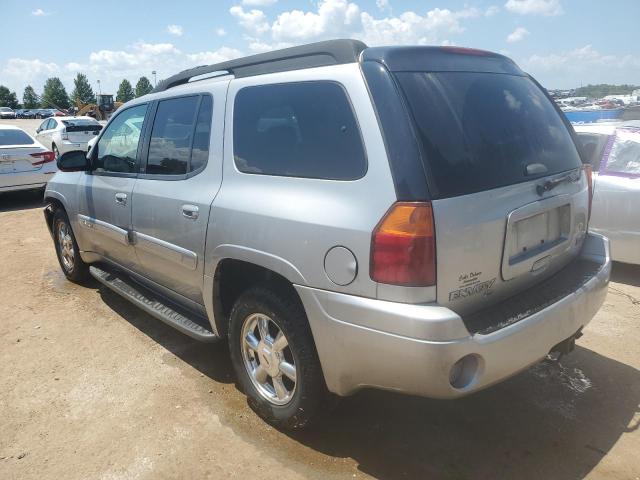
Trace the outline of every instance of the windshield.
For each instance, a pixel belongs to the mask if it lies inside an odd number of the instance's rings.
[[[0,146],[17,145],[31,145],[35,142],[30,136],[21,130],[13,129],[0,129]]]
[[[581,165],[579,154],[567,128],[554,106],[536,84],[527,77],[503,74],[468,72],[397,72],[396,76],[409,105],[427,164],[426,168],[432,198],[444,198],[477,192],[526,181],[576,168]]]

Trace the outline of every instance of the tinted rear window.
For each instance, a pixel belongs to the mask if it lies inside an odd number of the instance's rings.
[[[346,93],[339,84],[328,81],[316,81],[248,87],[239,91],[235,99],[234,116],[234,159],[237,167],[241,172],[271,175],[341,180],[352,180],[360,178],[366,173],[367,164],[359,129]]]
[[[0,146],[15,145],[30,145],[34,143],[33,139],[29,135],[24,132],[20,130],[12,129],[0,129]]]
[[[557,111],[541,90],[527,77],[494,73],[452,72],[429,73],[419,72],[398,72],[397,76],[415,122],[417,134],[427,161],[426,169],[432,198],[443,198],[477,192],[526,181],[579,167],[581,160],[568,130]],[[530,168],[535,174],[527,174],[527,165],[540,164]]]

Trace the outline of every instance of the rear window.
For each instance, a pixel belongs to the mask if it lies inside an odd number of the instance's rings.
[[[242,172],[269,175],[340,180],[354,180],[362,177],[366,173],[367,165],[359,129],[346,93],[339,84],[328,81],[315,81],[250,87],[240,90],[236,96],[234,110],[234,157],[237,168]]]
[[[584,160],[590,164],[595,172],[599,171],[603,153],[605,147],[609,138],[609,135],[597,133],[579,132],[578,134],[578,139],[584,155]]]
[[[427,163],[426,168],[432,198],[442,198],[468,194],[526,181],[580,167],[581,160],[568,130],[557,111],[541,90],[527,77],[490,73],[462,72],[398,72],[397,76],[415,122],[417,134]]]
[[[607,174],[636,177],[640,175],[640,129],[630,128],[618,128],[615,134],[609,140],[605,154],[603,172]]]
[[[0,129],[0,146],[17,145],[31,145],[35,142],[30,136],[21,130],[13,129]]]
[[[65,126],[67,132],[88,131],[97,132],[101,130],[102,126],[98,122],[94,120],[84,119],[75,119],[71,120],[62,120],[62,122]]]

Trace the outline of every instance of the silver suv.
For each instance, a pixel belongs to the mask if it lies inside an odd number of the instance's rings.
[[[336,40],[271,52],[182,72],[162,82],[152,93],[127,103],[112,117],[89,152],[68,152],[59,159],[60,172],[47,184],[45,215],[62,269],[70,281],[82,281],[89,274],[158,319],[205,343],[227,338],[238,381],[256,411],[269,422],[283,428],[301,428],[317,417],[332,395],[343,396],[371,387],[437,398],[457,398],[499,382],[537,362],[551,352],[567,353],[604,300],[611,268],[607,239],[588,232],[591,192],[589,170],[583,168],[572,128],[543,89],[506,57],[483,51],[445,47],[368,48],[358,41]]]

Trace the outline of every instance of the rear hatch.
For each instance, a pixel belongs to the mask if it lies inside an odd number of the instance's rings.
[[[589,202],[588,186],[579,155],[566,122],[551,101],[536,83],[514,66],[514,72],[495,71],[479,62],[475,72],[473,62],[466,61],[460,69],[452,61],[438,71],[398,71],[394,73],[408,107],[421,150],[430,193],[435,223],[437,269],[437,301],[462,315],[478,311],[541,282],[567,265],[579,252],[587,227]]]
[[[27,134],[21,130],[17,129],[0,129],[0,175],[5,174],[19,173],[37,171],[41,169],[43,165],[42,158],[34,156],[45,151],[45,149],[37,143]]]
[[[62,122],[65,126],[66,133],[70,142],[79,143],[86,143],[101,131],[102,127],[100,124],[95,121],[86,119],[74,119],[72,120],[63,120]]]

